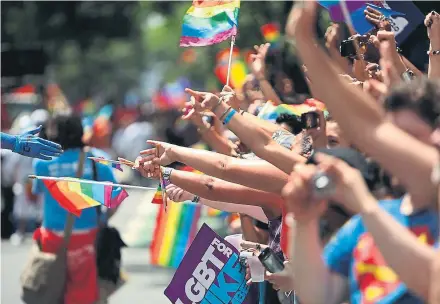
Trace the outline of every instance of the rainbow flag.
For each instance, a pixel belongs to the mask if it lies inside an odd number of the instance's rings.
[[[201,46],[206,46],[219,43],[233,36],[237,36],[238,20],[240,5],[240,0],[226,0],[220,1],[204,0],[194,0],[191,6],[186,13],[183,20],[182,33],[180,40],[180,47]]]
[[[150,247],[150,252],[151,264],[166,267],[177,268],[182,260],[185,254],[196,234],[198,229],[198,223],[201,213],[201,205],[193,204],[170,202],[168,212],[165,212],[164,208],[159,208],[156,220],[156,225],[153,234],[153,240]]]
[[[157,204],[162,205],[163,203],[163,199],[161,183],[160,182],[153,198],[152,203],[153,204]]]
[[[44,184],[52,196],[63,208],[77,216],[80,216],[81,210],[102,205],[103,205],[109,208],[116,208],[129,194],[123,189],[112,199],[113,191],[113,186],[110,185],[83,183],[81,179],[73,178],[69,178],[69,180],[58,181],[42,179]]]
[[[270,43],[271,44],[271,48],[278,48],[281,37],[280,27],[278,23],[269,23],[269,24],[262,25],[260,29],[265,41]]]
[[[319,110],[324,112],[324,115],[328,115],[328,111],[323,103],[315,99],[308,99],[302,104],[296,105],[282,104],[278,106],[274,106],[272,102],[268,101],[263,107],[258,115],[259,118],[270,121],[275,121],[279,115],[284,113],[297,116],[301,116],[304,113],[310,112],[313,107]]]
[[[89,158],[96,162],[104,165],[111,166],[111,167],[116,169],[122,172],[124,172],[123,171],[122,167],[120,163],[114,162],[108,160],[103,157],[92,157],[94,158]]]

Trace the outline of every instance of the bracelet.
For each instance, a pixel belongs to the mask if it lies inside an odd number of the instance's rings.
[[[171,174],[173,170],[173,168],[170,168],[166,167],[162,169],[162,173],[164,186],[165,187],[171,183],[170,180]]]
[[[230,111],[231,111],[232,107],[230,107],[220,116],[219,120],[222,121],[224,116]]]
[[[245,111],[240,109],[240,112],[239,110],[240,115],[244,115]]]
[[[225,125],[229,123],[232,118],[237,112],[233,109],[228,113],[228,114],[224,120],[223,123]]]
[[[200,197],[196,195],[195,195],[193,199],[192,200],[193,203],[199,203],[200,199]]]
[[[440,50],[437,50],[433,51],[427,51],[427,55],[431,56],[435,55],[439,55],[440,54]]]
[[[215,111],[218,107],[223,101],[223,97],[224,96],[220,97],[218,103],[212,108],[212,112],[215,113]]]

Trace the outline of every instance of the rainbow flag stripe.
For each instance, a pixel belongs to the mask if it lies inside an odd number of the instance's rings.
[[[109,185],[98,184],[82,183],[81,179],[71,178],[65,181],[43,180],[43,182],[52,196],[63,208],[77,216],[80,216],[81,210],[102,205],[103,205],[109,208],[116,208],[129,194],[123,189],[118,189],[119,193],[112,199],[113,190],[113,186]]]
[[[178,267],[196,234],[201,213],[201,205],[178,203],[171,202],[169,206],[168,212],[164,212],[164,208],[159,208],[156,220],[156,226],[154,230],[153,239],[150,249],[151,263],[154,265],[176,268]]]
[[[96,157],[98,158],[93,158],[91,159],[98,163],[109,166],[122,172],[124,172],[123,171],[122,167],[120,163],[112,162],[102,157]]]
[[[240,4],[240,0],[206,1],[194,0],[192,6],[189,8],[184,17],[180,42],[180,47],[201,46],[206,46],[219,43],[233,36],[237,35],[238,20]]]

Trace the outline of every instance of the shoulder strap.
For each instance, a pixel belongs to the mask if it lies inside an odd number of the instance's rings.
[[[96,164],[93,160],[92,164],[93,174],[93,179],[94,181],[98,181],[98,173]],[[98,227],[99,225],[99,220],[101,216],[102,210],[101,211],[101,206],[96,206],[96,208],[98,219]]]
[[[67,248],[72,232],[75,219],[74,215],[73,214],[69,212],[67,216],[67,217],[64,230],[64,247]],[[83,174],[84,170],[85,156],[85,151],[81,149],[79,160],[78,167],[76,175],[77,178],[81,178]]]

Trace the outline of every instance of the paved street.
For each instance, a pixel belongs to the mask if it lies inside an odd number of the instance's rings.
[[[123,250],[123,268],[128,276],[128,282],[109,300],[110,304],[118,304],[169,303],[168,299],[162,294],[172,277],[173,271],[149,265],[149,254],[147,246],[150,241],[157,206],[149,204],[149,198],[150,200],[154,192],[136,192],[130,191],[130,196],[123,204],[118,212],[111,221],[111,224],[119,229],[123,238],[131,247]],[[9,242],[2,242],[1,251],[1,303],[12,304],[18,304],[22,303],[19,298],[20,292],[19,279],[20,273],[27,258],[30,245],[30,239],[26,243],[19,247],[12,246]]]

